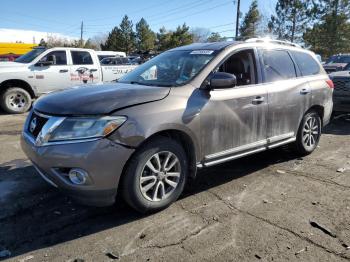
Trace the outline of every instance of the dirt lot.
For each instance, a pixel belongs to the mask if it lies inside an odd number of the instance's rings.
[[[334,120],[324,131],[319,148],[311,156],[300,158],[283,149],[278,149],[228,163],[200,172],[196,181],[174,205],[159,213],[147,216],[140,216],[120,202],[114,207],[106,208],[90,208],[77,205],[41,179],[20,149],[19,138],[25,115],[12,116],[1,114],[0,122],[0,255],[9,250],[12,256],[6,258],[12,261],[186,261],[192,260],[203,261],[349,261],[350,257],[350,185],[350,116]]]

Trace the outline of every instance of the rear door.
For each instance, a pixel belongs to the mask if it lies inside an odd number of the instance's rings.
[[[269,143],[273,143],[285,140],[292,139],[296,136],[299,125],[304,113],[309,106],[311,94],[307,78],[300,75],[300,72],[289,51],[284,49],[260,49],[260,55],[264,80],[265,81],[268,94],[268,109],[267,134]]]
[[[99,61],[93,61],[98,59],[94,58],[90,52],[81,50],[70,50],[71,57],[70,76],[70,82],[71,86],[86,84],[91,84],[101,82],[101,78],[100,67]]]

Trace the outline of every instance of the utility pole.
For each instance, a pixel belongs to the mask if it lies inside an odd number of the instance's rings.
[[[237,7],[236,22],[236,27],[235,36],[235,40],[237,40],[238,36],[239,23],[240,9],[240,0],[237,0]]]
[[[83,20],[81,23],[81,30],[80,43],[80,47],[83,47]]]

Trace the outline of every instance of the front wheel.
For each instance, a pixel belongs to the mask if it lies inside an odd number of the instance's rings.
[[[3,109],[4,110],[8,113],[15,114],[23,113],[28,111],[30,109],[32,101],[30,94],[25,90],[22,88],[12,87],[5,90],[5,91],[1,93],[0,104]]]
[[[186,154],[180,144],[172,139],[166,138],[159,138],[149,142],[140,148],[131,159],[129,163],[123,178],[122,189],[124,198],[129,205],[141,213],[158,211],[167,207],[179,197],[185,186],[188,169],[188,163]]]
[[[316,148],[319,142],[321,134],[322,126],[321,118],[317,112],[311,111],[304,116],[298,131],[297,138],[294,147],[297,153],[301,155],[307,155],[313,152]]]

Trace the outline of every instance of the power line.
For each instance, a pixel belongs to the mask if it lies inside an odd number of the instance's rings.
[[[199,14],[206,12],[211,11],[218,8],[226,5],[230,3],[232,3],[232,1],[230,1],[217,5],[207,8],[203,10],[188,14],[185,16],[179,17],[174,19],[170,19],[156,24],[151,25],[154,26],[169,22],[179,20],[185,18],[186,18]]]
[[[162,18],[171,16],[175,15],[179,13],[183,13],[183,11],[188,10],[195,7],[207,4],[214,1],[215,0],[198,0],[189,4],[180,6],[180,7],[169,9],[166,10],[160,13],[151,14],[150,16],[145,16],[145,17],[148,21],[152,21],[161,20]],[[91,27],[106,27],[106,24],[89,24],[86,26]],[[152,17],[155,17],[153,20]]]

